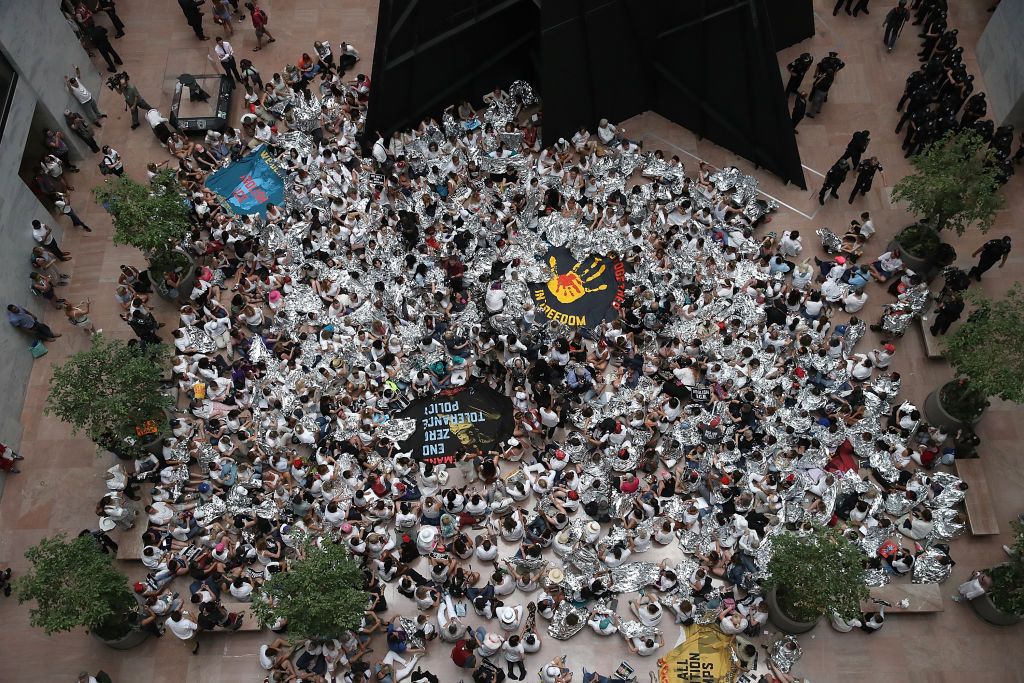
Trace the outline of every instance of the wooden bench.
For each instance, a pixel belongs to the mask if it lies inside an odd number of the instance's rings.
[[[981,460],[976,459],[959,459],[955,460],[956,474],[969,486],[965,498],[965,506],[970,530],[973,535],[994,535],[999,533],[999,527],[997,517],[993,507],[991,493],[988,486]]]
[[[918,323],[922,338],[926,356],[931,359],[939,359],[943,357],[938,337],[932,335],[929,329],[931,325],[931,321],[929,316],[923,316],[918,319]]]
[[[114,541],[118,544],[117,559],[125,561],[140,561],[142,556],[142,552],[144,545],[142,537],[144,533],[148,528],[148,519],[144,511],[140,511],[136,518],[136,523],[135,527],[129,530],[121,530],[118,536],[114,537]]]
[[[890,583],[884,586],[869,589],[872,598],[885,601],[893,606],[885,606],[886,615],[900,613],[930,613],[943,611],[943,602],[941,589],[939,584]],[[867,613],[878,612],[881,606],[869,600],[861,603],[861,609]],[[909,600],[909,604],[905,609],[897,605],[905,598]]]
[[[237,630],[240,632],[257,632],[262,630],[258,620],[252,613],[250,609],[250,603],[246,602],[238,602],[232,601],[222,598],[221,603],[228,612],[244,612],[244,616],[242,626]],[[225,593],[226,598],[231,596]]]

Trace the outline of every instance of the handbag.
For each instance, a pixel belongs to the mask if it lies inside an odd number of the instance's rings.
[[[41,340],[36,340],[29,348],[32,355],[34,359],[36,359],[46,355],[49,352],[45,345]]]

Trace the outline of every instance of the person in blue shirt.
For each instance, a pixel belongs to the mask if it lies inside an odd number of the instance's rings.
[[[43,341],[52,341],[61,336],[60,334],[54,334],[51,329],[34,315],[28,311],[17,305],[12,304],[7,306],[7,312],[8,322],[14,327],[22,329],[34,335],[39,339]]]

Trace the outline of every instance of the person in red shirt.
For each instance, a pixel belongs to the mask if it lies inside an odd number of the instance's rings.
[[[476,668],[477,664],[477,658],[474,652],[476,645],[474,641],[466,639],[459,639],[456,643],[451,652],[451,657],[454,663],[461,668],[471,670]]]
[[[0,442],[0,470],[9,473],[19,473],[20,471],[15,465],[16,461],[24,459],[22,456],[4,444]]]
[[[265,11],[255,5],[255,3],[249,2],[244,5],[249,10],[257,41],[257,47],[252,51],[259,51],[262,47],[262,40],[265,35],[268,39],[268,44],[277,41],[266,28],[268,20],[268,17]]]

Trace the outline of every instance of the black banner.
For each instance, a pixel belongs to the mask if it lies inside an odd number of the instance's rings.
[[[509,398],[483,385],[470,385],[444,390],[432,396],[416,400],[396,417],[417,420],[416,431],[402,445],[403,450],[411,450],[414,459],[435,464],[454,464],[458,447],[479,447],[485,450],[496,448],[499,443],[512,435],[514,430],[513,406]]]
[[[616,318],[624,297],[626,274],[625,264],[616,257],[590,255],[578,263],[569,250],[563,247],[551,247],[545,257],[551,278],[545,283],[530,283],[534,301],[541,315],[550,320],[555,320],[571,327],[593,327],[605,320]]]

